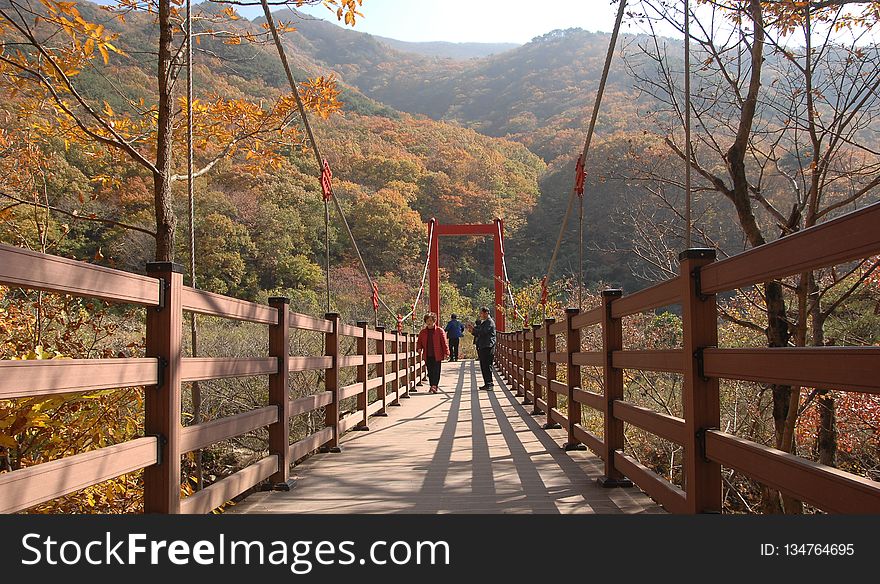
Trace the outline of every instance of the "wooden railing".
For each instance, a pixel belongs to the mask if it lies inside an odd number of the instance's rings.
[[[185,287],[180,266],[169,263],[148,264],[146,277],[0,244],[0,284],[146,306],[146,358],[127,359],[70,359],[46,361],[0,361],[0,399],[27,398],[144,385],[145,419],[144,436],[123,443],[0,474],[0,513],[16,512],[130,472],[144,469],[144,511],[148,513],[206,513],[264,481],[277,486],[287,483],[291,465],[316,449],[338,450],[340,436],[349,429],[367,429],[369,416],[385,414],[386,407],[407,396],[425,376],[425,366],[416,353],[414,336],[370,328],[363,321],[354,326],[342,324],[337,313],[318,318],[290,312],[287,298],[271,298],[268,306]],[[181,426],[181,386],[183,382],[268,375],[269,381],[268,404],[252,411],[186,427]],[[189,358],[183,356],[182,327],[184,311],[268,326],[269,355],[258,358]],[[181,498],[181,456],[187,453],[268,426],[269,445],[268,456],[188,497]],[[288,384],[290,372],[324,370],[324,391],[293,400],[289,399]],[[289,356],[290,329],[312,331],[323,335],[324,356]],[[290,444],[290,419],[324,407],[325,427]],[[340,355],[340,338],[356,338],[356,355]],[[356,383],[340,387],[340,369],[357,368]],[[357,396],[357,410],[341,418],[340,401]],[[377,399],[368,400],[373,388]]]
[[[605,290],[601,305],[583,313],[570,308],[563,323],[549,319],[527,331],[501,333],[496,364],[525,404],[534,404],[535,414],[546,416],[545,428],[566,427],[568,450],[584,444],[604,459],[605,473],[599,482],[607,487],[634,483],[668,510],[677,513],[721,512],[722,505],[722,465],[830,513],[880,513],[880,483],[720,431],[719,378],[864,393],[880,393],[880,347],[834,347],[719,349],[716,294],[751,285],[880,254],[880,203],[716,263],[714,250],[695,249],[681,253],[679,276],[625,297],[619,290]],[[624,347],[621,318],[673,304],[681,305],[683,328],[682,348],[671,350],[629,350]],[[627,369],[676,373],[683,375],[682,418],[653,411],[625,400],[623,371]],[[629,424],[684,447],[684,489],[668,481],[624,452],[624,424]],[[581,389],[581,366],[603,367],[602,394]],[[581,404],[600,412],[604,418],[603,436],[595,436],[581,424]],[[601,352],[582,351],[582,329],[601,324]],[[567,413],[557,409],[557,394],[567,395]],[[566,367],[566,384],[556,380],[557,364]],[[566,350],[560,352],[556,345],[556,335],[565,335]]]

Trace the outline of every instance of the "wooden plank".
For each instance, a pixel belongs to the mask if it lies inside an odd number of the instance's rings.
[[[613,351],[612,356],[613,366],[616,368],[663,372],[682,373],[684,369],[684,355],[681,349],[674,350],[637,350]]]
[[[371,329],[368,329],[367,334],[367,338],[369,339],[376,340],[380,340],[381,342],[382,336],[382,332]]]
[[[367,406],[367,413],[368,417],[373,415],[377,412],[381,410],[383,405],[381,400],[377,400]]]
[[[548,383],[547,377],[542,375],[536,375],[534,380],[536,384],[542,387],[547,387]]]
[[[706,456],[722,465],[736,470],[772,488],[786,492],[808,503],[831,513],[852,514],[880,514],[880,483],[831,467],[826,466],[776,449],[758,444],[721,431],[711,430],[706,432]]]
[[[549,416],[552,420],[561,425],[565,428],[568,423],[568,417],[562,412],[556,408],[551,408],[549,412]]]
[[[606,400],[604,395],[593,392],[580,389],[575,389],[573,393],[574,401],[588,406],[599,411],[604,411],[606,407]]]
[[[293,400],[290,403],[290,416],[311,412],[321,407],[329,405],[333,399],[332,393],[328,391],[323,391],[318,393]]]
[[[573,428],[574,437],[589,448],[594,453],[601,458],[604,448],[604,442],[599,438],[590,432],[580,424],[576,424]]]
[[[328,442],[333,438],[333,427],[326,427],[295,443],[289,447],[290,460],[296,461],[302,458],[311,452],[319,448]]]
[[[181,453],[185,453],[200,449],[233,437],[239,436],[274,423],[278,420],[278,408],[274,406],[266,406],[255,410],[183,428],[181,435]]]
[[[382,378],[380,377],[376,377],[378,378],[371,379],[367,381],[366,388],[368,390],[380,387],[382,384]]]
[[[137,438],[120,444],[9,472],[0,474],[0,514],[13,513],[105,481],[157,463],[158,457],[158,446],[156,437]]]
[[[307,315],[296,313],[290,313],[290,326],[294,329],[328,333],[332,332],[333,326],[329,320],[319,318],[315,318]]]
[[[686,495],[684,491],[675,485],[667,481],[634,459],[618,451],[614,451],[615,466],[627,477],[633,481],[638,487],[671,513],[682,514],[687,512]]]
[[[217,358],[200,357],[196,358],[181,358],[181,381],[186,382],[239,377],[246,377],[273,374],[277,372],[278,361],[275,357],[257,358]]]
[[[673,278],[637,292],[614,300],[611,307],[611,314],[613,318],[617,318],[651,310],[661,307],[681,303],[681,285],[678,278]]]
[[[344,433],[356,425],[363,420],[363,410],[358,410],[351,413],[340,419],[339,424],[339,431],[340,435]]]
[[[354,337],[358,338],[363,336],[363,331],[360,327],[344,324],[340,324],[339,329],[339,334],[350,337]]]
[[[555,351],[550,353],[549,359],[551,363],[562,364],[567,364],[568,360],[568,356],[567,352],[559,352]],[[562,324],[566,324],[564,321]]]
[[[647,431],[660,437],[683,446],[687,440],[685,423],[683,419],[654,411],[631,403],[615,400],[613,404],[613,415],[618,419]]]
[[[355,383],[342,387],[338,391],[338,398],[340,401],[347,398],[354,397],[362,393],[363,393],[363,382],[355,382]]]
[[[557,335],[566,332],[567,328],[567,322],[564,320],[550,324],[549,331],[551,335]]]
[[[290,364],[290,372],[304,371],[321,370],[332,368],[332,357],[323,356],[301,357],[292,356],[289,358]]]
[[[338,357],[338,361],[339,367],[351,367],[362,366],[364,363],[364,357],[361,355],[352,355],[348,356],[342,356]]]
[[[123,359],[68,359],[0,361],[0,399],[6,399],[52,395],[66,393],[139,386],[149,386],[156,385],[158,381],[158,358],[127,358]]]
[[[567,384],[554,379],[555,380],[550,380],[550,390],[560,394],[567,395],[568,391],[568,387]]]
[[[880,394],[880,347],[783,347],[779,348],[733,349],[704,349],[704,372],[707,376],[775,384]]]
[[[880,238],[877,227],[880,223],[880,203],[875,203],[862,209],[823,223],[704,267],[700,272],[701,290],[704,294],[718,293],[787,276],[868,257],[880,253]]]
[[[538,361],[542,362],[546,360],[547,355],[545,351],[538,351],[540,352],[535,352],[535,359]]]
[[[545,411],[547,410],[547,403],[544,399],[540,398],[539,398],[535,400],[537,405],[540,410]]]
[[[572,354],[572,357],[574,365],[587,366],[603,367],[605,363],[605,358],[604,354],[598,351],[583,351]]]
[[[580,329],[599,324],[602,322],[604,315],[604,309],[601,305],[579,314],[572,318],[572,326],[576,329]]]
[[[260,324],[278,324],[278,312],[276,308],[242,300],[202,290],[194,289],[190,287],[182,287],[182,300],[183,310],[201,314]]]
[[[159,305],[159,281],[155,278],[139,275],[51,255],[35,252],[12,246],[0,244],[0,283],[5,285],[99,299],[116,302],[155,306]]]
[[[366,361],[368,365],[373,364],[378,364],[383,362],[383,358],[381,354],[377,354],[375,355],[368,355]]]
[[[204,514],[208,513],[268,478],[278,470],[278,455],[271,455],[215,483],[196,493],[185,498],[181,502],[181,513],[190,514]]]

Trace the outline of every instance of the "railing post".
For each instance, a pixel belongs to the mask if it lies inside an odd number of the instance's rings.
[[[619,450],[623,451],[623,421],[614,418],[614,400],[623,400],[623,370],[615,368],[613,364],[614,351],[623,350],[623,329],[621,319],[611,317],[611,304],[623,295],[623,290],[615,289],[602,290],[602,351],[605,357],[603,380],[605,396],[605,439],[601,456],[605,461],[605,475],[597,479],[602,487],[632,487],[632,481],[626,478],[614,465],[614,453]]]
[[[269,356],[277,358],[278,368],[276,373],[269,376],[269,404],[278,407],[278,421],[268,426],[269,442],[269,455],[277,455],[279,463],[278,471],[270,477],[266,489],[290,491],[289,429],[290,403],[288,390],[289,380],[289,299],[282,297],[271,297],[268,304],[278,311],[278,321],[269,327]]]
[[[702,371],[702,352],[705,348],[717,346],[718,340],[716,296],[712,294],[704,295],[699,288],[699,273],[702,267],[714,261],[716,256],[714,249],[689,249],[680,254],[680,279],[682,283],[682,293],[683,351],[686,358],[684,371],[683,404],[687,441],[685,445],[684,470],[687,511],[691,513],[720,513],[722,504],[722,484],[720,464],[708,460],[705,456],[705,432],[710,429],[718,429],[720,424],[720,399],[718,378],[706,378]]]
[[[543,361],[538,359],[538,355],[541,351],[542,338],[537,332],[541,326],[537,324],[532,325],[533,349],[533,369],[534,373],[533,394],[533,409],[531,414],[536,416],[542,413],[539,403],[542,393],[540,384],[537,377],[541,375]]]
[[[558,401],[556,392],[551,389],[551,380],[556,380],[557,364],[551,361],[551,352],[556,352],[556,335],[550,333],[550,326],[556,322],[555,319],[549,318],[545,320],[544,340],[545,366],[545,374],[547,379],[546,396],[546,417],[544,429],[560,429],[561,425],[553,421],[552,414],[552,410],[557,407]]]
[[[576,425],[581,423],[581,404],[575,401],[574,392],[576,388],[580,388],[582,379],[580,366],[574,363],[574,354],[580,352],[581,344],[581,330],[573,327],[573,320],[581,311],[576,308],[567,308],[566,313],[566,350],[567,356],[566,375],[568,392],[567,397],[567,416],[568,420],[567,431],[567,440],[563,447],[566,451],[586,449],[574,435],[574,429]]]
[[[409,347],[410,337],[409,333],[403,333],[403,349],[402,353],[403,357],[402,361],[404,366],[402,367],[403,375],[401,381],[404,388],[403,392],[405,397],[410,397],[409,395],[410,391],[414,392],[418,391],[411,387],[409,371]]]
[[[602,292],[603,315],[602,328],[604,363],[604,391],[605,397],[603,458],[605,462],[605,475],[597,479],[600,485],[607,488],[618,487],[632,487],[632,482],[616,469],[614,462],[615,452],[624,448],[624,423],[614,417],[614,400],[624,400],[623,370],[613,367],[613,353],[623,349],[622,323],[621,319],[612,317],[612,302],[622,296],[622,289],[607,289]]]
[[[325,407],[325,426],[333,428],[333,436],[326,446],[321,449],[328,452],[342,452],[339,443],[340,438],[339,431],[339,397],[338,393],[339,387],[339,330],[340,318],[338,313],[327,313],[324,317],[332,323],[332,332],[325,333],[325,356],[329,356],[333,359],[331,367],[325,371],[325,390],[332,393],[332,402]]]
[[[422,363],[422,359],[420,353],[416,350],[418,334],[413,335],[413,357],[414,367],[418,367]],[[419,368],[418,372],[415,376],[416,383],[414,384],[417,386],[423,386],[423,380],[426,374],[424,366]]]
[[[512,341],[510,333],[504,333],[504,337],[503,368],[505,382],[510,384],[511,380],[510,355]]]
[[[386,354],[386,330],[384,326],[377,326],[376,330],[381,333],[381,339],[376,339],[376,353],[381,356],[381,360],[376,366],[376,374],[377,378],[381,378],[382,382],[377,389],[377,400],[382,401],[382,408],[374,415],[384,417],[388,415],[386,410],[387,406],[387,384],[385,358]]]
[[[357,408],[363,412],[362,420],[352,430],[365,431],[369,431],[368,420],[368,413],[367,409],[369,405],[367,384],[368,378],[368,372],[367,357],[369,353],[368,348],[368,325],[366,321],[358,321],[357,325],[361,330],[357,342],[357,353],[363,360],[362,365],[357,366],[357,382],[361,383],[362,391],[358,396],[357,401]]]
[[[409,337],[410,341],[409,348],[409,353],[407,359],[408,368],[410,373],[409,380],[411,387],[411,391],[416,392],[417,379],[416,368],[416,354],[415,349],[417,340],[414,335],[410,334]]]
[[[522,373],[522,360],[523,340],[524,336],[522,331],[517,331],[515,335],[516,340],[515,345],[514,365],[515,369],[514,378],[514,383],[516,387],[516,396],[520,398],[523,394]]]
[[[391,404],[393,406],[400,406],[400,398],[408,398],[408,395],[403,395],[400,389],[400,331],[394,331],[394,339],[392,343],[394,347],[394,373],[394,392],[396,396]]]
[[[531,342],[529,336],[532,333],[528,327],[524,327],[522,332],[523,338],[523,370],[522,374],[523,386],[523,398],[522,405],[531,405],[532,402],[529,396],[529,392],[531,389],[531,381],[529,377],[532,359],[529,355],[531,348]]]
[[[183,266],[168,262],[147,263],[146,271],[149,275],[159,279],[161,305],[156,308],[147,308],[146,329],[146,356],[158,359],[160,368],[159,385],[145,388],[145,435],[157,436],[159,444],[159,463],[144,469],[144,513],[180,514],[180,481],[181,467],[180,440],[182,429],[180,421],[181,409],[182,308]]]

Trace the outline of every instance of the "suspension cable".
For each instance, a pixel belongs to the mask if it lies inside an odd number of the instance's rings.
[[[609,73],[612,60],[627,3],[626,0],[620,0],[618,11],[611,39],[609,45],[602,75],[587,134],[580,158],[582,165],[586,164],[597,119]],[[552,256],[544,277],[545,284],[549,284],[553,268],[555,264],[568,221],[571,213],[577,189],[573,188],[569,196],[568,207],[559,232]]]
[[[692,177],[691,170],[692,152],[691,129],[691,82],[690,59],[690,44],[689,25],[690,21],[689,0],[684,0],[684,20],[685,50],[684,59],[685,77],[684,81],[685,101],[684,123],[685,127],[685,194],[686,198],[685,205],[685,217],[686,225],[685,248],[690,249],[692,245]]]
[[[329,214],[328,199],[332,200],[355,252],[362,270],[375,299],[391,316],[397,318],[397,314],[386,302],[378,291],[378,287],[370,274],[356,240],[339,201],[333,192],[329,179],[332,175],[329,171],[329,165],[323,157],[313,131],[283,46],[268,4],[267,0],[261,0],[264,13],[289,84],[295,98],[300,115],[303,121],[322,180],[322,185],[329,193],[329,197],[325,197],[325,237],[327,296],[328,313],[330,304],[329,267]],[[428,257],[422,277],[422,281],[411,311],[407,316],[414,315],[416,305],[423,292],[425,279],[427,274],[431,243],[434,236],[434,223],[432,222],[429,238]]]
[[[187,187],[188,198],[190,249],[189,267],[190,287],[197,288],[195,256],[195,238],[194,217],[195,213],[194,196],[194,159],[193,136],[193,88],[192,11],[191,0],[186,0],[185,26],[186,30],[185,37],[186,50],[187,104],[186,116],[187,120]],[[191,391],[192,395],[193,423],[198,425],[201,421],[201,396],[200,385],[198,381],[193,381]],[[191,349],[193,358],[199,356],[197,316],[194,312],[190,314]],[[196,469],[196,490],[201,490],[203,486],[203,471],[202,452],[199,448],[194,453]]]
[[[263,10],[290,87],[293,94],[309,140],[311,145],[320,176],[324,175],[325,162],[314,134],[294,77],[268,4],[267,0],[261,0]],[[330,196],[338,213],[370,288],[374,288],[374,281],[369,272],[342,208],[331,187]],[[392,316],[396,316],[396,312],[391,309],[379,294],[378,301]],[[325,233],[326,260],[329,265],[329,234]],[[325,224],[329,232],[329,208],[325,206]],[[329,266],[327,272],[328,308],[329,313]]]
[[[505,286],[514,314],[515,318],[525,321],[518,309],[513,293],[507,268],[503,240],[503,236],[500,223],[497,224],[497,226],[502,264],[502,273]]]

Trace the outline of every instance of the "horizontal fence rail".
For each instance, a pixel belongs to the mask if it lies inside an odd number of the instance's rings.
[[[289,479],[290,466],[320,448],[338,451],[340,437],[348,430],[365,430],[370,416],[384,415],[387,407],[406,397],[427,375],[413,335],[369,328],[364,321],[354,326],[341,323],[337,314],[329,314],[322,318],[290,312],[287,299],[271,298],[268,306],[182,286],[182,268],[170,263],[149,264],[146,277],[8,246],[0,245],[0,285],[148,306],[146,358],[22,360],[0,361],[0,399],[37,399],[56,395],[131,387],[142,388],[145,396],[145,437],[0,474],[0,514],[20,511],[123,475],[144,469],[144,512],[171,513],[207,513],[260,484],[281,489]],[[269,403],[256,409],[186,427],[181,426],[181,383],[253,376],[269,377]],[[182,326],[184,312],[268,326],[269,355],[251,358],[211,357],[183,357]],[[189,496],[181,497],[181,455],[268,427],[269,455]],[[324,355],[289,355],[289,336],[291,329],[321,334]],[[311,395],[290,399],[288,386],[291,372],[320,372],[324,385]],[[324,410],[324,426],[291,444],[289,423],[293,417]],[[343,387],[339,385],[339,371],[345,368],[358,368],[358,382]],[[339,337],[357,338],[356,354],[347,355],[340,352]],[[357,407],[351,412],[340,412],[340,401],[357,397]]]
[[[521,331],[500,333],[496,365],[533,413],[546,416],[545,428],[568,427],[566,450],[584,445],[605,460],[605,474],[598,481],[606,487],[627,486],[633,482],[671,513],[721,512],[721,467],[726,467],[830,513],[880,513],[880,483],[720,431],[720,379],[874,394],[880,393],[880,347],[849,347],[717,348],[718,319],[715,294],[842,263],[867,259],[880,253],[880,202],[868,207],[716,263],[713,250],[688,250],[680,255],[680,275],[630,295],[613,290],[605,291],[602,304],[582,312],[569,309],[565,322],[548,321]],[[678,349],[640,350],[624,348],[620,319],[671,305],[682,306],[682,347]],[[684,418],[673,416],[625,401],[623,392],[625,370],[662,372],[681,375]],[[682,489],[624,452],[624,423],[684,447],[684,471],[687,487]],[[603,436],[594,436],[579,423],[582,405],[601,413],[604,420]],[[601,394],[580,387],[582,366],[602,368]],[[587,351],[581,347],[581,330],[598,324],[601,331],[601,350]],[[556,397],[567,393],[568,412],[556,408]],[[556,379],[556,365],[566,365],[566,383]],[[566,343],[557,345],[557,336]]]

